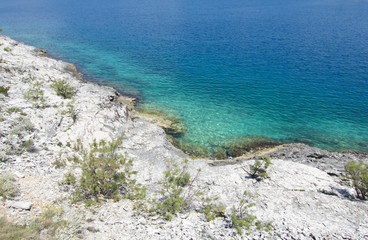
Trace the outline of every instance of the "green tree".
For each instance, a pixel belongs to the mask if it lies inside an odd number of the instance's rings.
[[[358,198],[364,200],[368,199],[368,164],[363,163],[361,160],[358,164],[356,161],[349,161],[345,166],[345,177],[350,180],[356,192]]]

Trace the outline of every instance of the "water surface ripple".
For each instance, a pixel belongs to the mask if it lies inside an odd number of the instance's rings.
[[[187,132],[176,140],[183,142],[207,147],[214,149],[240,137],[264,136],[282,142],[305,142],[329,150],[368,150],[368,1],[360,0],[347,1],[343,0],[232,0],[228,1],[210,0],[197,1],[191,0],[111,0],[107,1],[3,0],[0,6],[0,24],[4,34],[33,45],[47,49],[53,56],[77,63],[84,73],[95,77],[98,82],[112,86],[128,94],[140,97],[143,108],[162,110],[180,119],[187,126]]]

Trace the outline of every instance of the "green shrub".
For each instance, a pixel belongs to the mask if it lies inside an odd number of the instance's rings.
[[[216,198],[203,197],[202,200],[202,206],[200,210],[200,212],[204,214],[207,222],[211,221],[218,217],[225,217],[225,206],[216,203],[215,201],[218,200],[218,197]]]
[[[17,122],[14,123],[15,127],[10,131],[10,134],[13,135],[19,136],[26,132],[28,132],[29,133],[34,131],[35,129],[34,125],[30,121],[29,119],[25,118],[19,118],[18,117]]]
[[[249,232],[250,230],[257,218],[253,215],[250,213],[249,208],[250,208],[256,205],[252,202],[253,196],[254,195],[252,195],[246,191],[245,191],[243,195],[245,196],[240,200],[238,206],[234,206],[232,209],[231,222],[231,227],[236,229],[236,231],[240,234],[244,233],[243,232],[243,228],[246,228]]]
[[[11,107],[7,109],[7,113],[10,114],[18,112],[21,112],[21,109],[17,107]]]
[[[8,85],[8,87],[0,86],[0,94],[2,94],[6,96],[8,96],[8,92],[10,88]]]
[[[368,197],[368,164],[363,163],[363,160],[358,163],[354,161],[349,161],[345,166],[345,177],[349,180],[350,180],[356,192],[358,198],[362,200],[366,200]]]
[[[29,70],[27,77],[26,75],[26,77],[22,77],[21,80],[23,83],[27,83],[32,82],[37,78],[33,75],[32,74]]]
[[[64,80],[57,80],[50,86],[57,92],[55,93],[59,96],[61,96],[65,99],[67,99],[72,98],[75,94],[75,87],[70,86],[68,82]]]
[[[54,168],[64,168],[66,167],[66,163],[65,160],[60,159],[56,159],[52,164],[54,166],[56,167]]]
[[[232,213],[230,217],[231,223],[231,227],[236,229],[238,234],[243,234],[244,228],[249,234],[254,228],[258,231],[265,230],[267,233],[273,229],[272,222],[263,222],[257,219],[257,217],[252,214],[250,210],[251,207],[255,206],[254,200],[255,196],[247,191],[244,191],[243,196],[238,205],[232,207]]]
[[[262,160],[258,160],[260,159],[255,160],[255,163],[248,168],[247,168],[243,166],[242,168],[250,177],[258,180],[259,181],[266,178],[269,178],[269,176],[267,172],[267,168],[272,164],[271,160],[267,157],[266,157]]]
[[[76,184],[77,182],[77,180],[74,174],[70,172],[68,172],[68,173],[64,175],[64,180],[59,184],[64,185],[72,185],[72,186]]]
[[[28,152],[30,153],[34,153],[38,151],[38,149],[36,148],[32,139],[28,139],[30,140],[23,141],[22,144],[22,148]]]
[[[154,206],[152,210],[164,217],[170,221],[176,213],[183,212],[189,210],[193,201],[195,197],[201,195],[201,193],[198,188],[195,187],[194,183],[196,180],[200,171],[199,169],[196,176],[193,179],[191,176],[187,169],[188,169],[188,160],[185,160],[180,167],[177,163],[171,162],[173,161],[168,162],[167,169],[164,173],[163,179],[159,182],[162,188],[160,192],[158,199],[153,201]]]
[[[14,177],[11,173],[5,172],[4,173],[0,173],[0,196],[4,199],[11,199],[18,195],[19,191],[17,187],[16,186]]]
[[[137,172],[130,170],[133,164],[132,160],[126,158],[124,155],[117,153],[118,148],[122,143],[122,137],[114,141],[107,143],[105,141],[95,142],[91,145],[91,149],[89,153],[83,153],[83,159],[80,161],[74,161],[77,163],[81,162],[82,176],[77,180],[73,174],[67,174],[65,177],[64,183],[74,185],[76,192],[74,197],[74,201],[80,201],[84,200],[88,205],[98,202],[103,199],[112,199],[117,200],[124,196],[127,198],[138,198],[138,192],[141,198],[144,190],[132,177]]]
[[[36,108],[42,108],[46,107],[46,100],[44,96],[44,92],[42,89],[42,83],[38,81],[36,81],[32,86],[24,95],[25,98],[34,102]]]
[[[75,108],[73,103],[75,102],[73,100],[71,103],[70,101],[67,105],[68,111],[67,109],[66,114],[68,114],[71,118],[74,124],[77,121],[78,113]]]
[[[4,51],[9,52],[13,51],[12,50],[11,48],[7,47],[6,48],[5,46]]]

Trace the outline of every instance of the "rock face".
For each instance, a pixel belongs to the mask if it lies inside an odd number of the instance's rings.
[[[121,96],[113,89],[82,81],[71,64],[47,57],[44,52],[13,40],[4,36],[0,36],[0,87],[9,88],[6,94],[0,94],[1,111],[0,136],[0,171],[9,171],[14,172],[21,194],[14,200],[27,202],[27,207],[13,208],[8,205],[0,206],[0,214],[28,219],[38,216],[43,208],[56,200],[66,198],[70,194],[57,185],[68,170],[78,171],[70,161],[66,161],[64,168],[60,168],[61,163],[76,154],[76,149],[81,142],[86,148],[95,140],[112,140],[124,134],[124,140],[121,152],[125,152],[134,162],[134,169],[138,171],[137,181],[146,186],[149,195],[154,194],[165,169],[167,160],[181,161],[190,157],[171,145],[162,128],[135,114],[130,100]],[[190,159],[189,170],[194,174],[199,167],[201,171],[196,185],[210,196],[217,197],[219,202],[226,206],[226,213],[230,212],[231,207],[238,204],[245,189],[257,195],[256,204],[252,209],[257,217],[263,221],[272,221],[274,228],[271,232],[257,231],[250,235],[237,235],[235,230],[229,226],[229,218],[217,218],[211,222],[205,222],[203,214],[194,211],[176,216],[169,223],[161,218],[138,215],[132,210],[133,204],[130,200],[122,200],[118,202],[107,201],[93,209],[87,209],[82,205],[65,207],[67,213],[79,215],[84,239],[230,239],[234,238],[255,239],[368,239],[368,203],[354,199],[354,191],[339,178],[347,161],[360,159],[367,161],[366,154],[340,153],[332,153],[300,144],[292,144],[283,146],[266,154],[271,157],[273,163],[268,170],[270,178],[259,182],[248,177],[242,167],[246,168],[253,164],[253,160],[239,158],[235,161],[216,165],[207,160]],[[63,79],[77,90],[73,100],[57,96],[51,85],[59,79]],[[29,98],[30,88],[43,94],[34,99]]]

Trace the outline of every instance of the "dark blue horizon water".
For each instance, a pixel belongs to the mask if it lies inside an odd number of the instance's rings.
[[[182,120],[188,130],[184,136],[178,137],[179,141],[215,149],[238,137],[264,136],[282,142],[302,141],[329,150],[368,150],[368,0],[240,0],[221,1],[165,0],[160,1],[146,0],[73,1],[41,0],[3,0],[0,6],[0,28],[4,29],[3,33],[28,44],[47,49],[51,55],[74,63],[99,83],[112,86],[124,93],[139,97],[143,108],[163,111]]]

